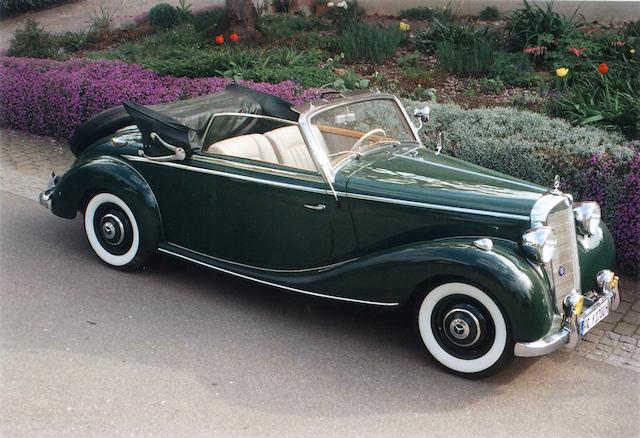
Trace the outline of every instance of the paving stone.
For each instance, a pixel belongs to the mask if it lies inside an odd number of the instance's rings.
[[[616,312],[624,314],[632,307],[632,303],[630,302],[621,302]]]
[[[600,343],[596,345],[596,349],[602,351],[609,353],[613,352],[613,346],[608,345]]]
[[[584,340],[578,345],[578,346],[576,350],[578,354],[584,355],[591,352],[596,348],[596,344],[592,342],[588,342]]]
[[[635,346],[630,344],[624,343],[619,343],[615,348],[632,353],[635,352],[636,348]]]
[[[598,328],[599,328],[605,331],[610,331],[614,329],[615,324],[605,321],[603,321],[598,324]]]
[[[640,312],[640,300],[637,300],[632,306],[632,310],[639,312]]]
[[[638,371],[640,371],[640,361],[638,360],[632,359],[628,359],[628,358],[624,360],[623,363],[624,364],[634,367]]]
[[[606,338],[616,341],[620,340],[620,335],[611,331],[606,331],[604,335],[605,335]]]
[[[615,324],[616,323],[622,320],[623,314],[616,312],[611,312],[605,319],[604,321],[610,322]]]
[[[584,340],[593,343],[598,343],[601,338],[601,336],[593,334],[590,330],[589,334],[588,332],[583,339]]]
[[[631,324],[638,325],[640,324],[640,312],[630,311],[629,311],[623,316],[622,320]]]
[[[597,350],[593,350],[592,352],[588,353],[585,357],[589,359],[598,361],[602,361],[606,358],[608,354],[605,352]]]
[[[600,328],[596,327],[593,327],[589,332],[589,334],[594,334],[592,335],[600,336],[604,334],[604,330]]]
[[[605,359],[604,360],[605,363],[612,365],[620,366],[624,364],[624,362],[625,358],[620,356],[615,355],[611,355]]]
[[[639,351],[632,355],[633,360],[634,359],[640,361],[640,351]]]
[[[633,334],[636,329],[636,326],[632,324],[625,322],[619,322],[614,329],[615,332],[621,335],[624,335],[629,336]]]
[[[605,335],[606,336],[602,337],[599,341],[599,345],[607,345],[613,347],[615,347],[618,343],[618,341],[610,338]]]
[[[616,348],[613,352],[613,354],[618,356],[626,358],[630,358],[632,357],[632,353],[628,351],[625,351],[619,348]]]
[[[621,336],[620,338],[620,342],[633,345],[637,345],[638,341],[634,338],[629,336]]]

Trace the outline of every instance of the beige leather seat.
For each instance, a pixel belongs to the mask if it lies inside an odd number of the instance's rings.
[[[275,152],[278,157],[279,163],[283,165],[306,170],[315,171],[316,167],[299,130],[298,126],[288,126],[267,132],[263,135],[269,139],[274,148]]]
[[[207,150],[208,153],[238,157],[278,164],[279,160],[270,141],[263,134],[250,134],[229,138],[212,144]]]

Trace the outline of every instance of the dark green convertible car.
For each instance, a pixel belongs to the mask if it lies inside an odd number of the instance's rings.
[[[428,107],[415,111],[411,119],[396,97],[371,91],[328,97],[299,106],[236,85],[220,93],[177,103],[147,107],[130,103],[102,114],[79,128],[72,142],[77,161],[63,176],[55,176],[39,200],[59,217],[72,218],[81,211],[88,241],[99,258],[112,267],[127,269],[140,267],[151,253],[160,252],[248,280],[306,295],[387,308],[411,307],[415,327],[430,356],[449,370],[467,376],[488,375],[501,367],[513,356],[539,356],[564,347],[574,347],[583,335],[619,304],[618,279],[610,269],[615,264],[612,239],[595,202],[573,202],[572,196],[558,190],[558,181],[549,189],[455,159],[422,144],[418,132],[429,116]]]

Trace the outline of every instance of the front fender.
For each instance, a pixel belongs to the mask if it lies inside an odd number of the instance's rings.
[[[541,338],[549,331],[554,313],[554,304],[546,274],[529,263],[518,251],[517,244],[506,240],[494,239],[494,248],[489,252],[473,246],[474,238],[453,238],[402,246],[361,258],[316,276],[308,284],[319,291],[331,291],[338,295],[384,302],[398,302],[403,305],[411,301],[414,295],[431,289],[438,284],[449,281],[462,281],[477,285],[493,297],[502,308],[510,322],[515,341],[531,341]]]
[[[55,215],[66,218],[74,218],[79,210],[83,208],[91,195],[100,192],[107,192],[117,195],[127,203],[140,223],[140,234],[146,247],[155,249],[162,238],[162,225],[159,207],[155,196],[146,180],[131,166],[120,159],[113,157],[105,156],[78,163],[65,173],[55,187],[55,192],[51,199],[51,210]]]

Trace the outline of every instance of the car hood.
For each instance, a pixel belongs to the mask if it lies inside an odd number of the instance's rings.
[[[494,212],[510,218],[524,220],[529,217],[533,205],[547,189],[537,185],[442,154],[437,155],[423,147],[391,148],[368,154],[344,167],[342,172],[346,179],[346,191],[351,196],[387,198],[397,202],[419,203],[445,207],[464,212],[471,210],[479,212]]]

